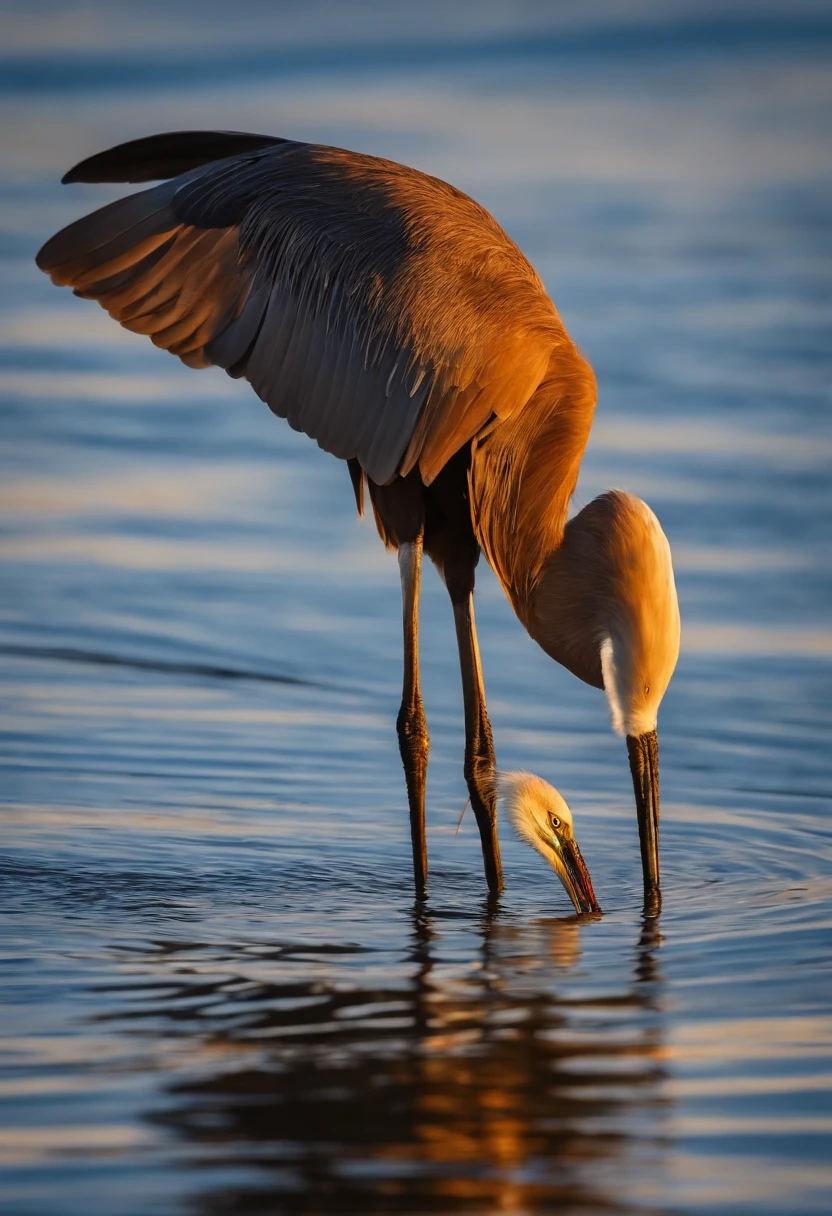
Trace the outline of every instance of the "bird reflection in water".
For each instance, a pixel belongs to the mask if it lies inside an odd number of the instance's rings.
[[[378,969],[379,985],[366,983],[377,964],[357,946],[235,947],[233,952],[187,946],[164,952],[163,969],[176,971],[160,999],[158,954],[146,1006],[130,1015],[151,1019],[156,1035],[184,1034],[206,1048],[188,1079],[169,1084],[165,1109],[150,1116],[188,1144],[188,1159],[213,1174],[195,1198],[198,1210],[209,1212],[393,1212],[462,1211],[522,1213],[533,1210],[639,1212],[638,1177],[647,1156],[661,1156],[662,1046],[657,1004],[661,982],[655,958],[659,930],[647,921],[629,975],[614,966],[621,984],[598,994],[576,996],[583,924],[578,917],[512,924],[483,904],[478,958],[448,950],[460,912],[432,911],[421,901],[414,907],[411,940],[406,954]],[[390,975],[403,974],[402,982],[384,984]]]

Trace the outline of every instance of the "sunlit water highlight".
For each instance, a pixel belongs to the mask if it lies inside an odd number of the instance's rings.
[[[802,19],[644,5],[620,26],[483,5],[476,38],[460,7],[420,5],[419,17],[360,7],[249,5],[256,33],[214,3],[153,5],[153,23],[118,5],[61,5],[48,25],[6,2],[0,310],[0,677],[2,952],[0,1208],[18,1216],[166,1212],[819,1213],[829,1211],[832,1052],[830,843],[829,254],[830,29],[820,10]],[[353,517],[347,470],[275,420],[243,385],[186,370],[37,275],[31,259],[41,240],[108,191],[56,185],[71,161],[129,136],[190,125],[265,130],[388,154],[446,177],[488,205],[541,271],[570,329],[598,370],[601,401],[578,498],[621,484],[651,501],[674,545],[684,625],[683,656],[661,716],[665,909],[658,925],[640,921],[638,851],[625,754],[598,696],[542,658],[483,569],[477,594],[486,679],[500,764],[539,771],[566,795],[605,916],[577,920],[549,870],[503,828],[507,889],[498,910],[487,906],[473,821],[454,834],[463,801],[461,701],[450,612],[438,579],[425,576],[423,676],[433,745],[429,791],[430,898],[413,903],[404,789],[393,729],[401,670],[396,563]]]

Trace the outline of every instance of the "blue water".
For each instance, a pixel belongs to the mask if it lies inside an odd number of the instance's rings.
[[[15,1216],[243,1212],[796,1215],[829,1211],[832,1053],[830,835],[830,341],[832,26],[823,6],[657,5],[553,11],[555,6],[314,4],[6,3],[0,57],[0,909],[0,1209]],[[244,384],[187,369],[37,274],[32,256],[50,233],[119,190],[57,184],[72,162],[121,140],[163,129],[214,127],[272,132],[387,155],[447,178],[488,206],[531,259],[599,377],[599,407],[576,502],[621,485],[650,501],[672,541],[683,620],[683,655],[661,711],[663,916],[642,924],[637,833],[624,745],[611,734],[602,697],[553,665],[526,636],[484,565],[477,591],[480,638],[499,764],[538,771],[566,795],[605,916],[578,920],[547,866],[502,828],[507,887],[498,910],[487,907],[476,828],[463,808],[461,696],[449,604],[437,577],[426,572],[422,605],[423,681],[432,745],[428,798],[429,900],[413,905],[405,792],[394,729],[402,672],[397,564],[354,513],[347,469],[272,417]]]

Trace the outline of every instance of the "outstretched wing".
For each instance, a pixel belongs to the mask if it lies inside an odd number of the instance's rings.
[[[380,485],[418,465],[428,484],[451,456],[495,415],[504,419],[525,403],[543,378],[554,348],[568,338],[532,267],[486,211],[444,182],[387,161],[325,147],[237,133],[190,132],[151,137],[104,152],[71,170],[65,181],[142,180],[176,174],[173,179],[115,202],[65,228],[43,246],[36,261],[56,282],[97,301],[118,321],[196,368],[214,364],[247,379],[272,410],[339,458],[353,458]]]

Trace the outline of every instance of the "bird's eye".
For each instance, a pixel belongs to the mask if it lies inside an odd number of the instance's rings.
[[[650,691],[650,687],[649,684],[645,684],[644,687],[644,691],[645,695],[649,695]]]
[[[555,814],[551,818],[551,825],[553,829],[557,830],[561,825],[561,820]]]

